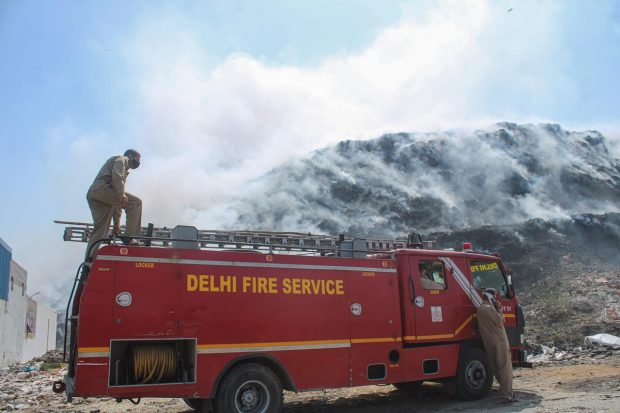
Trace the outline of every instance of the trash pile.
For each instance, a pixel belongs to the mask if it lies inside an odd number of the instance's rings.
[[[45,363],[62,363],[63,361],[63,354],[62,350],[51,350],[39,357],[37,357],[31,360],[30,363],[44,362]]]
[[[82,399],[76,400],[71,404],[67,404],[65,394],[56,394],[52,392],[52,383],[62,378],[66,372],[66,364],[62,362],[62,351],[53,350],[24,364],[14,364],[0,369],[0,412],[20,411],[53,412],[60,411],[67,412],[73,411],[72,406],[87,403]]]
[[[528,350],[529,353],[527,361],[535,364],[541,364],[568,361],[575,363],[591,363],[592,361],[620,355],[620,338],[609,334],[596,334],[596,335],[584,337],[584,346],[578,346],[562,345],[558,346],[534,345],[529,345]]]

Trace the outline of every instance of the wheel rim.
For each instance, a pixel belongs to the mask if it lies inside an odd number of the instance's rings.
[[[235,405],[238,412],[249,413],[265,413],[270,403],[270,396],[267,387],[262,382],[256,381],[245,381],[237,390],[235,396]]]
[[[484,365],[479,360],[474,360],[469,363],[466,368],[465,373],[465,378],[467,383],[470,388],[477,390],[483,388],[486,381],[487,375],[486,369]]]

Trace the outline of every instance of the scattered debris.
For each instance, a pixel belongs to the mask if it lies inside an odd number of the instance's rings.
[[[599,345],[611,347],[616,348],[620,348],[620,337],[608,334],[597,334],[592,336],[587,336],[584,341],[586,346],[592,347]]]
[[[526,361],[536,364],[542,364],[569,361],[573,361],[582,364],[605,358],[616,356],[620,356],[620,347],[616,348],[607,348],[600,346],[572,347],[574,346],[563,345],[559,347],[542,345],[534,346],[530,345],[528,351],[530,353]]]
[[[60,410],[68,411],[57,403],[66,404],[66,397],[51,392],[52,382],[63,376],[66,372],[66,364],[62,363],[62,351],[53,350],[40,357],[35,358],[26,363],[20,364],[14,364],[0,369],[0,411],[27,411],[36,407],[36,411],[43,412],[55,412]],[[54,409],[52,405],[58,406]]]

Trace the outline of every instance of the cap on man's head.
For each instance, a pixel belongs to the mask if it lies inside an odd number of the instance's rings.
[[[129,149],[125,151],[124,156],[130,156],[135,157],[140,155],[139,152],[133,149]]]
[[[496,290],[492,288],[486,288],[482,290],[483,294],[483,299],[487,299],[490,302],[494,302],[495,300],[496,294]]]

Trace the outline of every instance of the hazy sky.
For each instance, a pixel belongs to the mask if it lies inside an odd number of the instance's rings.
[[[45,292],[52,280],[66,282],[78,264],[85,245],[61,242],[62,227],[50,223],[54,219],[90,221],[85,192],[105,159],[132,146],[143,153],[143,165],[128,178],[128,189],[144,200],[144,221],[161,225],[192,224],[206,229],[235,224],[229,201],[243,190],[243,181],[257,177],[288,158],[348,138],[371,138],[386,132],[442,130],[459,127],[482,127],[496,121],[532,122],[551,121],[570,129],[598,129],[614,140],[620,132],[620,1],[483,1],[302,0],[169,2],[165,1],[5,1],[0,2],[0,121],[2,194],[0,235],[13,249],[13,258],[29,271],[29,293]]]

